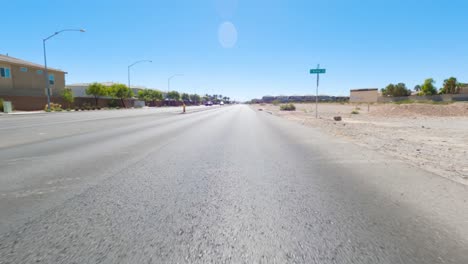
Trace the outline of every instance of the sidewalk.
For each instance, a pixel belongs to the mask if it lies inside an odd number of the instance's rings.
[[[44,111],[14,111],[10,113],[7,114],[10,115],[25,115],[36,114],[47,113]],[[6,114],[5,112],[4,114]]]

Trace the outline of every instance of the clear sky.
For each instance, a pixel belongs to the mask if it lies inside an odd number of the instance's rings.
[[[220,94],[243,100],[265,95],[296,94],[313,94],[315,90],[315,77],[308,74],[309,69],[321,64],[328,72],[321,77],[320,94],[349,95],[349,88],[381,88],[390,83],[405,82],[410,89],[428,77],[435,78],[437,86],[441,86],[444,79],[453,75],[463,82],[468,82],[468,0],[431,1],[421,0],[303,0],[154,0],[150,1],[66,0],[15,0],[1,2],[2,32],[0,39],[0,53],[43,64],[41,40],[56,31],[66,28],[85,28],[87,33],[67,32],[50,39],[47,45],[49,66],[67,70],[67,84],[80,82],[107,81],[127,83],[127,66],[137,60],[149,59],[154,62],[135,65],[132,69],[132,84],[166,90],[168,76],[175,74],[185,74],[171,81],[171,87],[182,92]]]

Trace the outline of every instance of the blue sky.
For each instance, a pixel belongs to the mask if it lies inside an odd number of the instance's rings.
[[[328,71],[321,79],[320,94],[348,95],[351,88],[381,88],[390,83],[405,82],[410,89],[428,77],[435,78],[437,86],[441,86],[444,79],[453,76],[464,82],[468,82],[468,1],[361,0],[357,1],[333,0],[308,0],[304,1],[284,0],[167,0],[159,1],[81,0],[39,1],[24,0],[20,1],[4,1],[1,8],[3,24],[0,45],[0,53],[39,63],[43,63],[41,39],[63,28],[85,28],[87,33],[67,32],[47,41],[49,66],[67,70],[67,83],[102,81],[127,82],[127,66],[137,60],[150,59],[153,63],[138,64],[132,68],[132,84],[166,90],[168,77],[174,74],[185,74],[172,80],[171,87],[179,91],[222,94],[241,100],[267,95],[294,94],[313,94],[315,90],[315,78],[307,73],[319,63]],[[220,25],[228,22],[228,30],[222,32],[223,42],[219,38]]]

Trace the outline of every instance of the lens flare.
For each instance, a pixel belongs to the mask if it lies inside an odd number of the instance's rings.
[[[218,39],[220,43],[223,48],[232,48],[236,45],[238,36],[237,30],[235,26],[230,22],[224,22],[219,26],[218,33]]]

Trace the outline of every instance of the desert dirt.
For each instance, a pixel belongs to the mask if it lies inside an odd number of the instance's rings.
[[[319,119],[315,119],[315,104],[295,104],[297,111],[280,111],[278,106],[269,104],[253,105],[254,110],[264,112],[302,123],[307,126],[318,127],[325,132],[363,146],[394,157],[433,173],[468,186],[468,103],[455,103],[446,105],[430,104],[356,104],[320,103],[318,107]],[[334,116],[341,116],[343,121],[334,121]],[[359,114],[350,114],[354,109]]]

